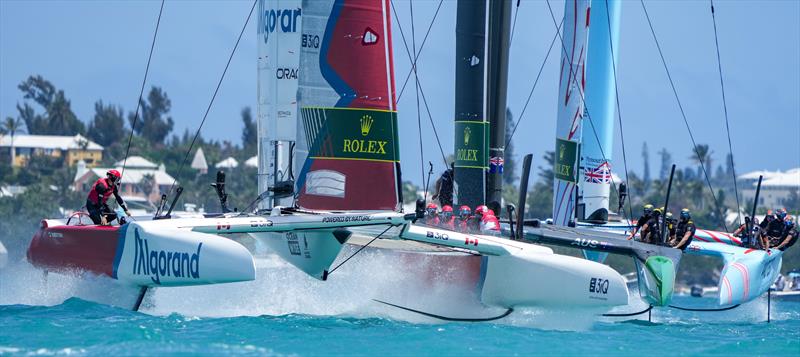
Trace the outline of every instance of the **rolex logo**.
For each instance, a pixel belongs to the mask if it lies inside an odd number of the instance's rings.
[[[469,145],[469,142],[471,134],[471,129],[470,127],[466,127],[464,130],[464,146]]]
[[[367,136],[369,133],[371,129],[372,125],[374,121],[372,117],[369,115],[365,115],[361,117],[360,122],[360,127],[362,136]]]
[[[561,144],[560,146],[559,155],[559,159],[562,160],[564,159],[565,150],[566,148],[564,144]]]

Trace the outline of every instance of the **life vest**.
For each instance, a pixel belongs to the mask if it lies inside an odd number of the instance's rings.
[[[106,178],[99,178],[92,186],[87,199],[90,202],[96,205],[100,205],[105,204],[108,199],[113,193],[113,187],[110,187],[108,183]],[[100,187],[104,190],[102,194],[102,198],[101,202],[98,202],[98,187]]]
[[[680,241],[687,232],[691,232],[689,239],[682,247],[675,247],[681,249],[687,246],[692,242],[694,235],[696,231],[696,227],[691,219],[686,221],[680,221],[677,226],[676,231],[676,240]]]
[[[437,216],[426,216],[424,223],[427,225],[432,226],[438,226],[440,223],[440,218]]]
[[[500,224],[498,218],[493,215],[487,215],[482,219],[481,224],[481,233],[495,235],[500,233]]]

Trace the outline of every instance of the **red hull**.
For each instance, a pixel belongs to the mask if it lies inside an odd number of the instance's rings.
[[[113,265],[117,253],[120,233],[120,227],[113,226],[95,226],[61,226],[41,228],[34,236],[29,247],[27,254],[28,261],[35,266],[44,269],[56,271],[81,270],[114,277]]]

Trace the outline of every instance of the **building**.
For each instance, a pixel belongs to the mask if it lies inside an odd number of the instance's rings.
[[[159,202],[162,194],[166,194],[172,185],[177,183],[173,177],[167,173],[163,164],[158,165],[140,156],[133,156],[126,159],[124,172],[122,168],[123,161],[116,162],[114,168],[90,168],[85,164],[79,162],[73,186],[75,190],[82,192],[88,192],[96,180],[101,177],[105,177],[108,170],[115,169],[123,173],[121,185],[119,191],[124,200],[133,202],[138,201],[146,204]],[[152,177],[152,182],[147,181]]]
[[[199,174],[207,174],[208,170],[208,165],[202,148],[198,148],[191,163],[190,168],[197,170]]]
[[[238,161],[233,157],[229,157],[215,164],[215,168],[220,169],[233,169],[238,167],[239,165]]]
[[[758,206],[763,208],[772,209],[786,206],[790,198],[800,196],[800,167],[783,172],[758,171],[741,175],[737,177],[743,183],[742,196],[746,204],[750,204],[754,198],[758,183],[758,177],[763,176]],[[791,211],[795,211],[800,210],[800,207],[784,207]]]
[[[14,167],[26,166],[31,157],[37,155],[43,155],[63,159],[66,165],[73,166],[82,161],[89,167],[93,167],[100,163],[103,157],[103,147],[80,135],[70,136],[38,135],[13,135],[13,144],[11,135],[2,135],[0,139],[0,161],[10,158]]]

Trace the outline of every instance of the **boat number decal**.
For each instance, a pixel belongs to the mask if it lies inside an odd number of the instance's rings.
[[[370,221],[371,217],[368,215],[360,215],[356,216],[341,216],[327,217],[323,218],[322,223],[338,223],[355,222]]]
[[[609,286],[609,280],[600,278],[591,278],[589,286],[589,292],[597,294],[607,294]]]
[[[134,258],[132,274],[150,276],[151,280],[156,284],[161,284],[161,277],[168,276],[173,276],[179,278],[187,278],[200,279],[199,264],[201,250],[203,243],[198,243],[197,250],[193,253],[181,252],[177,251],[173,252],[168,252],[161,250],[156,250],[150,251],[147,239],[140,238],[139,229],[134,229],[135,237]]]
[[[301,255],[301,252],[299,243],[297,235],[295,232],[287,232],[286,237],[289,249],[291,255]]]
[[[591,240],[583,238],[577,238],[570,244],[572,245],[586,247],[595,248],[598,246],[599,242],[596,240]]]
[[[431,238],[439,240],[447,241],[449,238],[448,234],[430,231],[426,231],[426,237]]]
[[[51,238],[63,238],[63,234],[58,232],[48,232],[48,236]]]
[[[218,231],[223,230],[229,230],[231,229],[231,225],[229,224],[218,223],[216,227],[216,228]]]
[[[273,225],[274,224],[270,221],[251,221],[250,223],[250,227],[253,228],[260,228],[269,227]]]
[[[469,245],[471,244],[475,246],[478,246],[478,239],[476,238],[466,237],[465,241],[465,245]]]

